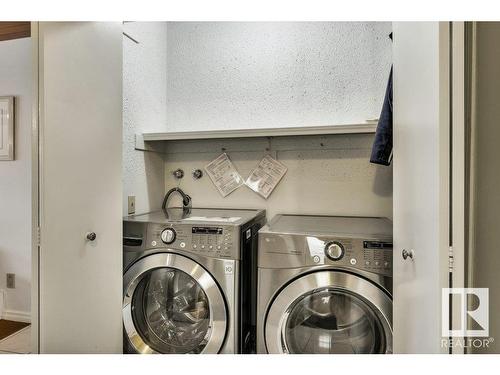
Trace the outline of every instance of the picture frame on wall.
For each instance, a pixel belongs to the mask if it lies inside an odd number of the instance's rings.
[[[14,103],[15,101],[13,96],[4,96],[0,98],[0,161],[9,161],[14,160]]]

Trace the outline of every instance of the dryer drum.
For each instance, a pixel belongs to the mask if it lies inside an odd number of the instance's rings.
[[[269,353],[302,353],[306,354],[323,353],[348,353],[353,354],[374,353],[392,353],[392,301],[384,291],[370,282],[352,274],[336,271],[324,270],[305,275],[289,283],[276,297],[269,308],[265,324],[265,342]]]
[[[334,289],[324,289],[307,294],[300,299],[289,309],[284,328],[284,340],[287,344],[288,352],[293,353],[343,353],[350,354],[383,353],[385,345],[384,338],[380,333],[382,329],[379,319],[375,315],[363,302],[348,294]]]

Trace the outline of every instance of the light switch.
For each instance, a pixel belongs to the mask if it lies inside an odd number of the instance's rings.
[[[16,288],[15,287],[15,274],[11,273],[7,273],[6,276],[6,284],[7,288],[12,289]]]
[[[128,196],[128,215],[135,214],[135,196]]]

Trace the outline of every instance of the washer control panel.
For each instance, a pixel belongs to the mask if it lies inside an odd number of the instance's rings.
[[[343,258],[343,257],[345,253],[344,247],[341,243],[336,241],[328,242],[325,246],[325,254],[329,259],[334,261],[338,261]]]
[[[172,228],[167,228],[163,230],[160,235],[162,242],[166,244],[171,244],[175,241],[176,235],[176,233],[174,229]]]
[[[202,250],[212,251],[216,253],[224,255],[224,254],[228,253],[233,245],[233,235],[230,231],[226,230],[222,227],[210,227],[205,226],[201,227],[192,227],[191,232],[191,248],[195,250],[197,249]]]
[[[147,247],[151,249],[154,248],[164,248],[167,246],[173,249],[178,249],[206,256],[221,258],[230,258],[239,259],[239,254],[238,249],[239,237],[238,228],[234,226],[214,225],[166,224],[150,224],[148,231]]]
[[[392,242],[386,241],[363,241],[363,268],[368,271],[380,273],[383,273],[388,270],[389,270],[392,275],[393,246]]]

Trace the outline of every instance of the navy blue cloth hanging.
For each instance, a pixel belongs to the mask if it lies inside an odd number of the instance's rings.
[[[374,142],[372,147],[372,151],[370,159],[371,163],[379,164],[387,166],[390,165],[392,159],[393,139],[393,68],[391,65],[391,69],[385,95],[383,106],[378,123]]]

